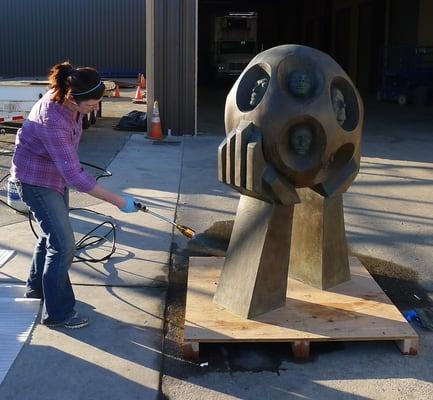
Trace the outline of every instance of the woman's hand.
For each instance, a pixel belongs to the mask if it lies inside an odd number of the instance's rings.
[[[129,195],[124,195],[123,198],[125,204],[121,207],[119,207],[120,211],[127,213],[131,213],[139,211],[135,204],[136,202],[137,204],[137,200],[133,197]]]
[[[93,189],[88,192],[92,196],[97,198],[108,202],[118,207],[122,211],[128,213],[134,212],[138,211],[133,202],[139,202],[130,195],[119,195],[106,189],[100,185],[98,183]]]

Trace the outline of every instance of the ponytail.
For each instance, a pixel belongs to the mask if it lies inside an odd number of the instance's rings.
[[[98,100],[102,97],[105,90],[105,86],[98,73],[94,68],[87,67],[75,69],[72,66],[67,60],[65,62],[54,65],[51,70],[48,78],[50,87],[53,91],[52,99],[56,102],[62,104],[68,94],[71,94],[77,102],[90,99]]]
[[[61,104],[63,103],[69,89],[69,80],[74,71],[72,65],[67,61],[54,65],[51,70],[48,78],[49,84],[50,89],[53,89],[53,100]]]

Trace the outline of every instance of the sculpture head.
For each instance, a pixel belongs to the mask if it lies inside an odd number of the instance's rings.
[[[312,143],[313,135],[311,128],[304,125],[300,125],[295,128],[291,134],[290,139],[290,143],[291,147],[295,153],[302,156],[306,155],[309,151]]]
[[[269,83],[269,79],[267,78],[263,78],[256,81],[253,87],[250,98],[249,105],[253,108],[257,106],[263,97],[265,93]]]
[[[321,193],[332,195],[346,189],[356,175],[359,168],[363,117],[363,107],[362,100],[352,81],[338,64],[328,55],[310,47],[295,45],[282,45],[265,51],[256,55],[238,79],[227,97],[225,112],[225,123],[227,135],[231,135],[239,126],[241,122],[250,121],[260,134],[264,158],[273,168],[297,188],[309,187]],[[243,140],[250,140],[249,136],[244,134]]]
[[[300,69],[301,70],[296,70],[289,73],[289,77],[288,81],[289,85],[289,89],[292,94],[297,97],[305,97],[309,96],[313,88],[313,84],[312,79],[307,71]]]
[[[332,105],[336,119],[340,126],[342,126],[346,120],[346,105],[343,93],[338,89],[338,88],[334,87],[331,90],[331,95]]]

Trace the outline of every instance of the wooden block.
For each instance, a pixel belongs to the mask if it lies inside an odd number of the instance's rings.
[[[182,345],[183,354],[183,358],[186,360],[193,362],[197,362],[199,359],[199,343],[197,342],[184,342],[183,347]]]
[[[310,354],[310,342],[306,340],[297,340],[293,342],[292,341],[291,345],[294,358],[299,359],[308,359]]]
[[[402,340],[396,341],[396,343],[403,355],[417,355],[418,351],[418,339],[404,339],[406,340]]]

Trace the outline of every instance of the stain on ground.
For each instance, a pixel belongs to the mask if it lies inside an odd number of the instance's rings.
[[[226,253],[233,228],[234,220],[224,220],[215,222],[212,226],[202,233],[198,234],[193,240],[189,241],[185,252],[190,256],[209,256],[224,257]]]
[[[357,257],[387,295],[400,311],[404,311],[417,308],[428,308],[433,306],[433,302],[430,299],[425,289],[420,285],[418,273],[412,269],[392,262],[352,252],[351,255]]]

